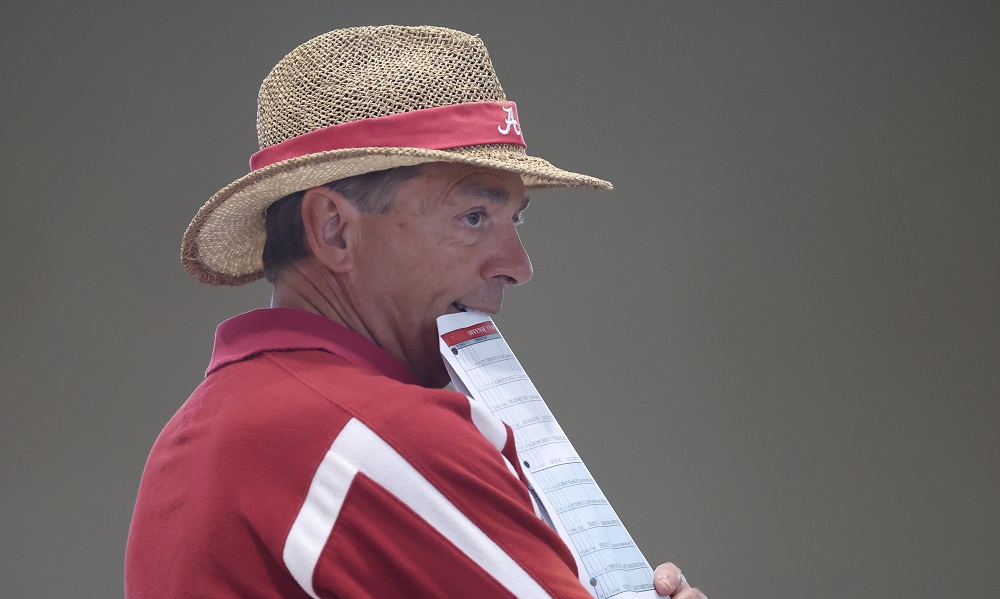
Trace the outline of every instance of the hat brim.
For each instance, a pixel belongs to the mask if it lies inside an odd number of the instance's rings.
[[[333,150],[285,160],[252,172],[220,190],[201,207],[184,234],[181,249],[181,260],[188,273],[200,281],[213,285],[242,285],[263,277],[262,257],[265,237],[264,211],[271,203],[291,193],[360,174],[397,167],[432,162],[449,162],[474,165],[520,174],[527,189],[562,187],[580,187],[608,190],[613,186],[607,181],[557,168],[545,160],[526,155],[521,147],[497,145],[438,150],[414,148],[357,148]]]

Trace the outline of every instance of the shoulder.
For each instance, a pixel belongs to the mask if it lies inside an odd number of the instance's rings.
[[[399,475],[400,468],[410,468],[448,496],[467,498],[469,483],[476,487],[483,483],[530,506],[526,489],[501,451],[510,438],[506,427],[490,415],[477,413],[469,399],[460,393],[408,384],[355,365],[324,351],[296,351],[292,352],[268,352],[228,366],[211,375],[175,419],[174,432],[183,421],[195,422],[201,432],[200,445],[217,466],[233,470],[246,484],[255,481],[270,485],[283,480],[298,487],[315,475],[329,455],[338,455],[336,463],[378,479]]]
[[[297,351],[293,352],[268,352],[258,357],[250,368],[267,370],[263,384],[252,384],[254,394],[279,395],[294,405],[294,410],[300,417],[309,412],[332,406],[375,427],[420,427],[429,418],[471,422],[471,413],[468,400],[464,395],[447,390],[427,388],[396,380],[323,351]],[[234,377],[246,381],[244,372],[233,371]]]
[[[479,449],[498,458],[507,433],[498,421],[476,416],[468,398],[460,393],[408,384],[355,365],[326,351],[306,351],[268,352],[226,367],[210,376],[189,403],[204,403],[217,413],[218,432],[235,435],[246,442],[270,445],[291,441],[298,445],[305,437],[329,447],[349,421],[357,421],[410,460],[418,463],[424,457]]]
[[[446,489],[469,479],[469,472],[475,472],[478,478],[494,479],[491,484],[529,503],[526,490],[509,460],[500,452],[511,441],[509,430],[501,422],[463,394],[443,389],[433,389],[405,383],[345,364],[332,369],[324,357],[287,354],[271,354],[268,358],[289,371],[294,371],[295,383],[308,391],[310,401],[328,405],[338,413],[340,425],[334,439],[330,437],[329,446],[350,463],[374,469],[398,458],[417,471],[437,488]],[[294,416],[297,423],[303,412],[318,413],[313,405]],[[318,426],[314,419],[300,424],[306,427]],[[382,460],[368,460],[371,455],[382,455]]]

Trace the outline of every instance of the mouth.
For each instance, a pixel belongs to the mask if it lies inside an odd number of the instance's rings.
[[[456,301],[450,305],[449,314],[453,310],[456,312],[466,313],[466,312],[488,317],[490,315],[487,311],[467,306],[461,303]]]

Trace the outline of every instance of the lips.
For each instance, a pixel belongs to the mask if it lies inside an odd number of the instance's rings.
[[[476,307],[467,306],[461,303],[456,301],[450,305],[449,313],[453,309],[458,312],[466,312],[478,314],[484,316],[489,316],[493,312]]]

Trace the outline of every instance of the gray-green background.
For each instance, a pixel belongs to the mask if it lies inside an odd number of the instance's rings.
[[[530,153],[615,182],[614,192],[537,191],[522,232],[537,269],[530,285],[512,290],[498,324],[650,561],[674,560],[711,597],[886,597],[993,596],[1000,550],[1000,4],[994,2],[356,2],[127,2],[23,3],[7,8],[0,27],[2,349],[0,595],[8,597],[120,597],[124,543],[143,462],[159,429],[201,379],[218,321],[267,302],[268,288],[213,289],[189,280],[177,261],[180,235],[198,207],[215,191],[244,173],[255,146],[255,90],[271,66],[298,43],[333,28],[361,24],[440,24],[483,35],[509,97],[518,102]]]

